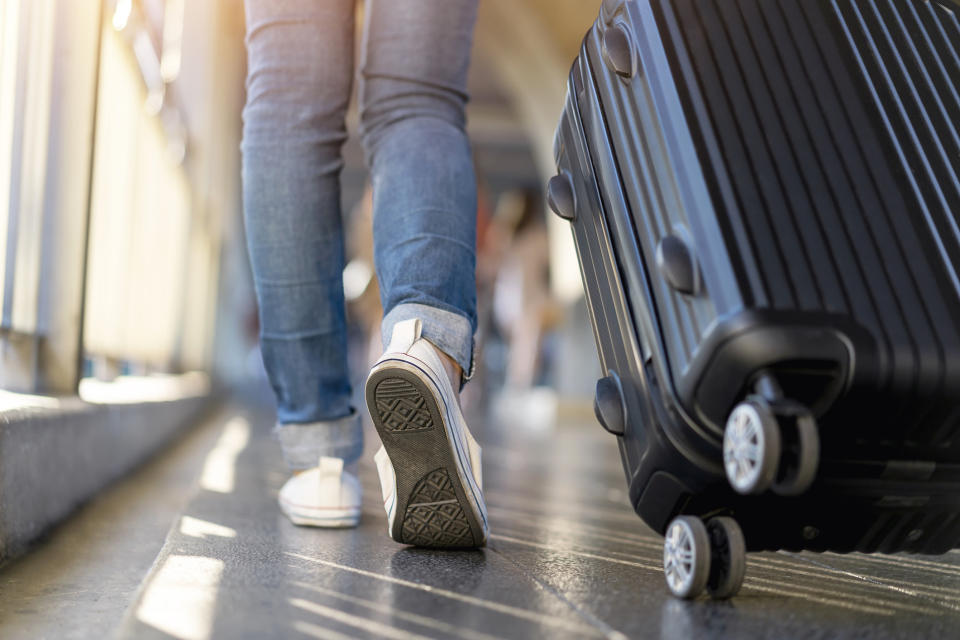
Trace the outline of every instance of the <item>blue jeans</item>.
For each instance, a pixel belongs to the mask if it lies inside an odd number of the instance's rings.
[[[280,437],[288,462],[295,468],[313,467],[321,454],[356,459],[362,451],[362,436],[353,406],[347,365],[345,304],[343,291],[344,245],[339,179],[343,164],[340,150],[347,136],[345,120],[354,74],[354,0],[246,0],[248,73],[242,149],[244,213],[248,246],[259,305],[263,359],[277,402]],[[384,311],[383,334],[388,340],[394,323],[414,316],[423,319],[423,335],[469,371],[476,320],[475,264],[476,228],[476,183],[465,127],[466,82],[477,0],[367,0],[360,70],[361,136],[373,186],[375,263]]]

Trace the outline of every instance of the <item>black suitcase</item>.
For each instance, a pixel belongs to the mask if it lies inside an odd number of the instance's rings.
[[[605,378],[597,383],[596,414],[606,429],[617,435],[633,506],[647,524],[665,536],[665,567],[671,591],[687,598],[706,588],[716,597],[732,596],[742,583],[744,550],[792,550],[943,553],[960,543],[960,86],[960,4],[946,0],[605,0],[570,74],[567,100],[554,145],[559,172],[549,183],[548,200],[555,213],[570,220]]]

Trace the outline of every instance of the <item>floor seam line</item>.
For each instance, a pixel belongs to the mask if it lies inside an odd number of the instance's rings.
[[[540,580],[521,563],[510,557],[488,543],[487,549],[496,554],[514,566],[522,574],[541,588],[562,602],[592,627],[596,628],[604,637],[613,640],[626,640],[626,636],[592,614],[583,610],[556,589]]]

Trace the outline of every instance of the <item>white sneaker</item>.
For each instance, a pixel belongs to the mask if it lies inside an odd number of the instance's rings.
[[[304,471],[290,478],[281,489],[279,495],[279,503],[282,511],[296,525],[332,528],[354,527],[358,524],[361,511],[362,489],[356,475],[344,470],[344,462],[341,458],[321,457],[318,466]]]
[[[390,537],[401,543],[434,548],[475,548],[485,545],[488,535],[487,514],[482,494],[481,451],[468,429],[437,349],[421,335],[421,323],[418,318],[395,324],[390,345],[371,371],[366,384],[366,401],[383,446],[375,456],[387,515]]]

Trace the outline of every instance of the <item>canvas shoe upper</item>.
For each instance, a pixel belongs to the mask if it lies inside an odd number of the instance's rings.
[[[321,457],[317,467],[306,470],[290,478],[281,489],[279,495],[279,503],[282,510],[294,524],[330,528],[353,527],[358,524],[362,506],[362,488],[356,476],[344,469],[344,462],[341,458]]]

